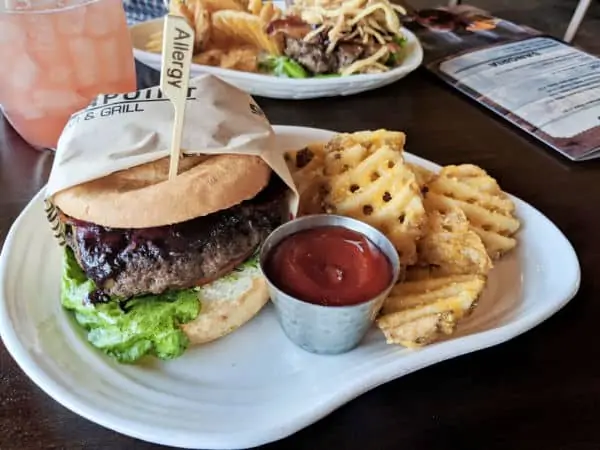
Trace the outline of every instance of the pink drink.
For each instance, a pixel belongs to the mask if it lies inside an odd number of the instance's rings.
[[[0,102],[7,118],[24,139],[34,146],[44,148],[55,148],[59,137],[70,115],[89,104],[92,99],[101,93],[129,92],[136,89],[135,70],[132,48],[121,0],[0,0]]]

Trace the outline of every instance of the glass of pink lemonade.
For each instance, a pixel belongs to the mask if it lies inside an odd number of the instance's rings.
[[[121,0],[0,0],[0,103],[8,120],[24,139],[37,148],[55,148],[59,137],[70,115],[88,105],[98,94],[128,92],[136,89],[135,66],[129,33]]]

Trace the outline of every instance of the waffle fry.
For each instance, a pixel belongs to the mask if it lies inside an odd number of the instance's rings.
[[[413,264],[416,260],[416,242],[422,235],[425,223],[425,213],[420,192],[415,176],[403,162],[403,149],[406,136],[402,133],[379,130],[374,132],[364,132],[339,135],[325,146],[324,173],[327,181],[326,212],[349,216],[363,221],[375,227],[388,236],[398,250],[403,264]]]
[[[259,16],[244,12],[229,10],[221,10],[212,14],[212,27],[218,32],[236,41],[255,46],[260,49],[272,55],[281,55],[281,50],[276,40],[270,37],[265,31],[265,24]]]
[[[445,311],[443,312],[430,314],[413,320],[395,327],[381,328],[388,344],[398,344],[408,348],[414,348],[421,347],[434,342],[444,335],[449,335],[453,334],[457,327],[457,321],[452,311]]]
[[[257,49],[251,46],[241,46],[241,47],[230,49],[227,53],[226,51],[220,63],[220,67],[249,72],[256,72],[257,66],[258,53]]]
[[[171,0],[169,3],[169,14],[181,16],[187,19],[190,24],[194,23],[193,15],[185,0]]]
[[[325,151],[330,152],[342,151],[345,149],[359,145],[366,147],[381,147],[386,146],[395,151],[403,153],[406,140],[406,135],[401,132],[388,131],[384,129],[380,129],[375,131],[362,131],[351,133],[342,133],[338,134],[326,144]]]
[[[146,50],[150,52],[157,53],[161,53],[162,49],[163,39],[163,31],[157,31],[151,35],[146,45]]]
[[[268,23],[280,17],[282,12],[275,6],[273,2],[266,2],[260,12],[259,16],[263,22]]]
[[[194,48],[199,49],[208,43],[211,37],[211,27],[212,29],[210,14],[203,2],[199,1],[189,2],[186,6],[191,16],[188,19],[192,25],[195,31]]]
[[[286,162],[299,191],[303,191],[307,187],[315,182],[315,180],[323,176],[324,164],[324,144],[317,143],[312,144],[301,150],[287,152],[285,155]]]
[[[492,267],[492,262],[480,237],[470,229],[469,222],[462,210],[455,208],[445,213],[429,210],[427,202],[425,202],[425,208],[427,212],[427,233],[417,242],[418,256],[418,265],[430,268],[431,272],[437,275],[472,274],[487,275]]]
[[[212,66],[220,66],[225,54],[223,50],[217,48],[213,49],[207,50],[193,56],[192,61],[197,64],[207,65]]]
[[[322,212],[322,205],[325,193],[326,185],[323,175],[324,163],[324,143],[312,144],[301,150],[287,152],[284,156],[289,169],[300,196],[300,204],[298,215],[302,215],[313,214]]]
[[[485,286],[486,277],[479,275],[455,275],[446,277],[406,282],[396,285],[385,302],[382,310],[382,314],[377,320],[377,324],[384,334],[388,343],[402,345],[406,347],[418,347],[432,342],[444,334],[451,334],[454,330],[458,321],[470,313],[473,309]]]
[[[271,1],[264,2],[261,0],[250,0],[247,6],[247,10],[252,14],[261,18],[265,24],[282,16],[282,11]]]
[[[254,47],[244,46],[240,46],[226,51],[219,48],[210,49],[193,56],[192,61],[197,64],[213,66],[248,72],[255,72],[258,53]]]
[[[246,10],[245,2],[234,0],[186,0],[191,3],[195,2],[202,3],[205,9],[211,13],[222,10],[227,10],[242,11]]]
[[[419,187],[422,192],[423,188],[437,175],[435,173],[419,165],[411,163],[407,163],[407,165],[414,174]]]
[[[262,0],[249,0],[248,2],[247,9],[251,14],[256,15],[258,16],[262,10],[263,4]]]
[[[456,206],[461,209],[469,220],[472,230],[479,235],[488,253],[492,259],[496,259],[516,246],[516,240],[513,236],[520,227],[520,222],[514,215],[515,206],[510,199],[500,188],[497,182],[482,169],[476,166],[467,164],[456,166],[447,166],[442,169],[439,175],[427,184],[426,203],[433,209],[443,211]]]

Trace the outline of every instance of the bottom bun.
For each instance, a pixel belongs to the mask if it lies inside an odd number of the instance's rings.
[[[203,286],[199,290],[199,297],[201,305],[200,313],[196,319],[183,325],[182,328],[192,344],[204,344],[224,336],[234,331],[254,317],[262,309],[269,299],[269,295],[266,281],[257,266],[256,260],[252,259],[237,268],[231,273],[213,282]]]

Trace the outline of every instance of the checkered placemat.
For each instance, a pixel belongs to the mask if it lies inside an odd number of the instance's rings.
[[[123,0],[123,3],[128,23],[130,25],[143,21],[161,17],[167,13],[167,8],[162,0]]]

